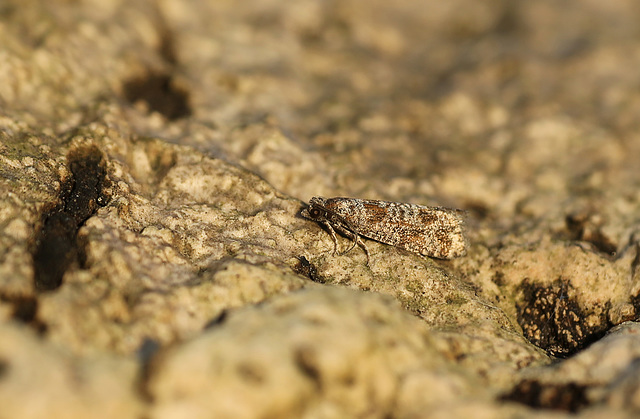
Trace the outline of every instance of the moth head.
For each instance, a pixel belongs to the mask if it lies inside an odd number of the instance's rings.
[[[315,197],[311,199],[308,207],[302,210],[301,215],[306,218],[317,221],[326,219],[327,213],[323,206],[324,202],[324,199],[319,197]]]
[[[310,207],[307,209],[307,213],[310,219],[317,219],[322,218],[325,212],[321,209],[316,207]]]

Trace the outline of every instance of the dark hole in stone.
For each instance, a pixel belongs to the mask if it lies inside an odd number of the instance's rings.
[[[327,281],[319,275],[317,269],[314,264],[310,262],[307,258],[303,256],[298,256],[298,262],[293,268],[294,272],[303,275],[307,277],[311,280],[318,283],[324,283]]]
[[[208,321],[204,327],[205,331],[207,329],[213,328],[222,324],[227,320],[228,314],[228,310],[224,309],[217,315],[217,316]]]
[[[24,323],[29,323],[34,321],[37,311],[37,300],[34,298],[20,298],[12,300],[14,307],[13,314],[13,318],[20,321]]]
[[[549,384],[541,383],[535,380],[524,380],[519,383],[508,393],[502,396],[501,399],[521,403],[536,408],[560,410],[574,413],[589,405],[586,395],[587,387],[576,383],[558,384]]]
[[[169,74],[149,71],[146,76],[133,78],[124,83],[124,93],[126,98],[130,103],[134,103],[138,101],[145,101],[148,105],[149,109],[160,113],[170,120],[174,120],[189,116],[192,112],[189,103],[189,95],[186,90],[177,86]]]
[[[565,221],[566,227],[572,240],[585,241],[592,244],[598,251],[610,256],[614,255],[617,251],[617,245],[602,232],[599,224],[592,219],[597,217],[584,213],[578,213],[576,214],[571,214],[566,216]]]
[[[11,317],[15,320],[33,327],[37,333],[44,334],[48,327],[37,318],[38,304],[38,300],[32,296],[14,296],[2,294],[0,297],[0,301],[7,303],[12,307]]]
[[[587,237],[587,241],[594,245],[599,251],[608,255],[612,256],[616,254],[617,250],[617,246],[605,235],[601,231],[597,231]]]
[[[530,342],[557,357],[567,357],[577,352],[604,335],[610,325],[604,313],[600,315],[600,322],[593,323],[585,320],[589,317],[574,299],[569,296],[568,291],[571,286],[567,280],[559,279],[550,284],[543,285],[525,278],[520,287],[523,294],[523,300],[516,303],[518,322],[522,328],[524,335]]]
[[[38,239],[38,245],[34,255],[35,281],[36,288],[40,290],[53,290],[61,285],[63,275],[74,258],[75,248],[74,236],[77,230],[77,225],[73,222],[73,218],[61,211],[47,214]]]
[[[78,256],[78,247],[76,235],[79,228],[97,209],[99,205],[106,204],[109,198],[103,195],[103,189],[106,185],[106,171],[101,152],[95,147],[86,147],[69,152],[68,163],[72,175],[64,181],[61,188],[59,204],[43,215],[40,230],[37,235],[33,254],[34,268],[34,278],[36,289],[45,291],[58,288],[61,284],[64,273]]]
[[[503,272],[498,271],[491,277],[491,281],[498,286],[503,286],[505,285],[505,281],[504,274]]]

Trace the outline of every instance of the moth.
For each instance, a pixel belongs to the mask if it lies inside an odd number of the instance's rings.
[[[338,197],[334,198],[312,197],[308,206],[301,211],[303,217],[320,223],[327,227],[334,243],[334,254],[338,253],[338,245],[335,230],[351,239],[354,243],[343,254],[349,252],[358,244],[364,251],[369,264],[369,252],[361,237],[365,237],[374,240],[433,258],[450,259],[466,255],[467,239],[465,234],[464,211],[450,208],[424,206],[405,203]]]

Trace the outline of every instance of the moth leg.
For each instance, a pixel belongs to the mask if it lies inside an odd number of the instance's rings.
[[[351,240],[353,241],[353,245],[348,249],[342,252],[337,253],[340,255],[343,255],[347,253],[352,250],[355,246],[357,242],[357,239],[358,235],[350,230],[336,223],[335,228],[336,230],[347,237]]]
[[[355,234],[354,233],[352,238],[351,236],[352,244],[347,250],[342,253],[345,254],[349,252],[358,244],[359,236]]]
[[[333,253],[334,257],[337,254],[338,244],[336,235],[334,230],[331,224],[327,221],[322,221],[322,224],[326,226],[328,229],[334,243],[334,248]]]
[[[370,255],[368,249],[365,244],[361,239],[360,236],[356,236],[356,244],[357,244],[362,248],[366,255],[367,261],[367,266],[371,267],[370,266]]]
[[[349,230],[339,227],[339,231],[347,236],[352,241],[352,245],[348,249],[341,253],[345,254],[351,251],[358,243],[360,239],[359,235]]]
[[[370,259],[370,255],[368,249],[358,234],[336,224],[336,229],[342,233],[350,238],[353,242],[350,248],[340,254],[345,254],[349,252],[357,245],[363,249],[366,255],[367,259],[367,265],[369,265]]]

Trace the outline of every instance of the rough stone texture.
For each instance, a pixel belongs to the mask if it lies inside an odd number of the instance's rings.
[[[208,331],[199,338],[163,354],[163,369],[149,379],[149,393],[156,402],[153,416],[158,418],[193,417],[245,418],[250,417],[281,417],[293,414],[312,417],[383,417],[384,413],[394,410],[401,416],[410,417],[422,411],[442,408],[462,396],[470,402],[486,397],[486,389],[476,383],[474,377],[464,375],[437,350],[427,327],[418,319],[400,310],[397,302],[374,294],[367,295],[328,286],[320,289],[294,293],[259,307],[233,312],[223,324]],[[424,388],[438,389],[425,395]]]
[[[4,0],[0,5],[0,408],[0,417],[241,417],[371,418],[470,417],[631,417],[640,411],[637,321],[640,315],[640,174],[640,73],[640,6],[633,0],[553,2],[471,1],[334,1],[68,1]],[[370,266],[361,251],[334,256],[330,235],[298,213],[311,196],[347,196],[467,209],[470,245],[468,256],[444,263],[369,240]]]

